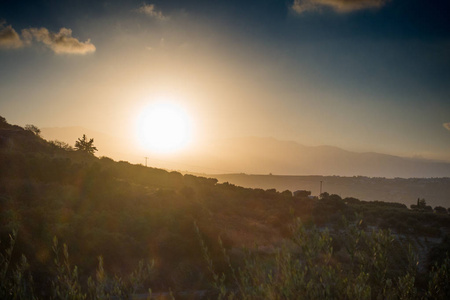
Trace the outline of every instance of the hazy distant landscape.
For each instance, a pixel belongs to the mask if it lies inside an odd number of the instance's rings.
[[[450,205],[450,178],[397,178],[393,179],[385,178],[374,178],[359,176],[350,177],[330,176],[291,176],[269,175],[224,174],[219,175],[210,175],[222,182],[227,182],[246,187],[267,189],[274,188],[280,191],[287,190],[307,190],[311,191],[313,195],[319,196],[320,183],[322,180],[322,191],[347,197],[353,197],[364,200],[371,201],[381,201],[402,203],[409,207],[412,204],[416,203],[417,198],[425,198],[429,204],[436,206],[442,206],[446,207]]]
[[[121,161],[117,162],[107,157],[97,158],[92,154],[97,150],[93,139],[78,138],[74,148],[66,143],[41,139],[38,127],[28,125],[26,129],[8,124],[3,117],[0,121],[0,214],[1,218],[0,235],[2,242],[0,269],[4,275],[0,288],[1,298],[9,299],[19,295],[25,298],[45,299],[49,294],[58,300],[70,295],[92,299],[114,296],[124,300],[131,295],[149,296],[150,292],[143,287],[151,287],[157,297],[172,293],[178,298],[199,299],[229,296],[264,298],[274,291],[314,299],[319,292],[320,297],[344,298],[360,294],[345,288],[349,284],[356,288],[363,288],[368,299],[388,294],[397,297],[404,294],[411,299],[426,297],[444,299],[448,294],[447,268],[450,262],[444,255],[450,250],[450,209],[447,201],[431,197],[426,199],[421,195],[432,189],[448,191],[448,179],[393,179],[357,177],[246,175],[219,175],[220,180],[240,181],[244,187],[257,184],[258,188],[246,188],[227,182],[221,183],[215,178],[200,177]],[[382,197],[384,192],[390,192],[389,197],[376,201],[354,197],[359,192]],[[316,197],[312,194],[321,180],[324,192]],[[333,190],[345,188],[352,196],[336,194]],[[276,275],[277,281],[262,275],[266,272]],[[253,287],[262,284],[267,288],[256,292]],[[400,197],[415,197],[401,204]],[[359,282],[360,276],[367,276],[367,282]],[[292,284],[291,278],[306,278]],[[233,268],[244,268],[237,276]],[[283,189],[290,185],[296,186],[293,191]],[[397,201],[388,201],[398,192]],[[408,190],[409,194],[403,196],[401,190]],[[13,252],[23,255],[21,261]]]
[[[99,148],[99,154],[119,160],[126,160],[136,163],[144,163],[144,156],[148,155],[152,165],[174,170],[186,171],[209,174],[230,173],[297,175],[351,176],[416,178],[439,177],[450,177],[450,163],[441,161],[401,157],[377,153],[363,153],[353,152],[330,146],[306,146],[290,141],[281,141],[274,138],[262,138],[252,137],[229,139],[217,139],[211,141],[195,153],[182,154],[174,158],[147,154],[130,147],[132,139],[121,139],[80,127],[73,127],[69,128],[42,128],[42,136],[49,140],[60,140],[70,144],[85,132],[94,137]],[[289,184],[289,189],[296,188]],[[269,188],[266,184],[262,186]]]
[[[305,300],[450,300],[450,1],[396,0],[76,0],[0,1],[0,300],[128,300],[132,299]]]
[[[450,206],[450,163],[430,160],[407,158],[376,153],[357,153],[329,146],[307,147],[294,142],[280,141],[273,138],[259,138],[253,137],[211,142],[202,155],[182,156],[173,161],[168,158],[149,157],[147,162],[153,166],[159,166],[167,169],[217,178],[221,182],[228,182],[244,187],[268,189],[275,188],[280,191],[287,190],[309,190],[314,195],[319,196],[320,182],[322,180],[322,191],[347,197],[354,197],[370,201],[383,201],[403,203],[408,206],[415,203],[418,197],[425,198],[432,206]],[[144,153],[134,152],[128,148],[129,141],[113,138],[105,134],[79,127],[71,128],[42,128],[42,136],[49,140],[59,140],[70,143],[85,132],[94,137],[99,149],[99,154],[117,159],[144,164]],[[224,170],[229,174],[219,174]]]

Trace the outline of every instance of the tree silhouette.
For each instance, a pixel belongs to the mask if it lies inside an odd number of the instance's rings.
[[[75,143],[75,149],[78,151],[80,151],[88,153],[93,155],[95,151],[99,151],[98,150],[95,146],[93,146],[94,139],[92,138],[88,141],[85,134],[83,134],[83,137],[78,139]]]
[[[420,208],[425,208],[427,206],[426,201],[427,200],[423,199],[418,198],[417,201],[417,207]]]
[[[37,126],[30,124],[26,124],[28,125],[25,125],[24,129],[33,133],[37,136],[40,136],[41,132],[41,131]]]

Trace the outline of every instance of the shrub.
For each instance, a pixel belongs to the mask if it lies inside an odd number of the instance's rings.
[[[41,131],[37,126],[30,124],[26,124],[28,125],[25,125],[24,129],[31,132],[37,136],[40,136],[41,132]]]
[[[247,250],[243,265],[239,267],[232,265],[228,252],[222,248],[223,255],[229,266],[228,276],[216,270],[211,256],[205,243],[201,239],[201,244],[206,261],[213,280],[211,285],[215,288],[217,299],[416,299],[422,297],[433,299],[444,299],[450,295],[449,287],[450,263],[448,257],[443,265],[435,267],[431,273],[427,292],[420,292],[416,285],[417,269],[417,257],[412,248],[395,239],[391,232],[382,230],[367,232],[359,228],[360,222],[347,224],[339,236],[342,249],[339,256],[333,252],[333,240],[327,230],[322,230],[314,226],[307,228],[298,219],[293,227],[292,242],[297,246],[293,248],[286,245],[279,248],[273,256],[269,258]]]
[[[50,280],[50,291],[35,291],[33,281],[26,258],[22,255],[20,261],[14,265],[12,259],[12,255],[16,239],[16,235],[14,231],[10,236],[10,245],[0,255],[0,299],[27,299],[36,300],[41,298],[46,299],[50,294],[52,299],[68,299],[72,300],[79,299],[128,299],[130,295],[143,290],[144,283],[148,283],[152,273],[153,265],[149,263],[139,262],[138,268],[126,277],[123,278],[116,275],[112,277],[105,272],[103,265],[103,258],[98,256],[98,267],[95,276],[88,278],[86,284],[81,283],[79,276],[79,271],[77,267],[70,265],[68,247],[64,243],[62,251],[59,247],[58,241],[55,237],[53,241],[54,267],[53,272],[54,276]]]

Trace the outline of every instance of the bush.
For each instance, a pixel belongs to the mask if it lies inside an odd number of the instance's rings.
[[[143,291],[143,285],[147,284],[152,274],[153,264],[140,262],[137,269],[124,278],[120,277],[116,275],[111,277],[105,272],[102,257],[98,257],[98,267],[94,277],[90,276],[85,284],[81,283],[77,266],[72,267],[69,260],[68,246],[64,243],[62,251],[59,247],[58,239],[54,238],[53,244],[54,264],[54,268],[51,273],[54,274],[49,283],[49,290],[45,291],[43,290],[36,291],[26,258],[22,255],[20,261],[14,265],[12,255],[16,239],[16,235],[14,231],[10,236],[10,245],[0,255],[0,299],[32,299],[46,299],[50,294],[52,299],[127,299],[134,293]]]
[[[223,248],[224,259],[229,262],[229,276],[217,272],[205,243],[201,241],[204,256],[213,279],[212,285],[216,290],[216,299],[416,299],[422,297],[433,299],[448,299],[450,292],[449,288],[450,262],[448,258],[441,267],[435,266],[431,273],[427,291],[420,291],[417,286],[417,257],[412,248],[396,240],[390,232],[381,230],[368,233],[358,227],[361,222],[347,224],[344,230],[339,234],[341,250],[338,256],[333,251],[333,240],[327,230],[321,230],[314,226],[308,229],[298,219],[293,228],[292,241],[297,247],[283,246],[277,250],[275,255],[269,258],[247,250],[243,265],[238,267],[231,264],[231,260],[227,251]]]
[[[31,132],[37,136],[40,136],[41,132],[41,131],[37,126],[29,124],[25,125],[24,129]]]

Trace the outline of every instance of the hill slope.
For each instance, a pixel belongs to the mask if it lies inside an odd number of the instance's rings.
[[[100,254],[105,262],[104,271],[122,276],[136,267],[141,259],[154,262],[154,274],[148,282],[154,291],[211,289],[209,281],[211,269],[204,256],[213,260],[217,272],[232,278],[229,262],[240,268],[248,268],[245,259],[261,259],[254,267],[276,269],[280,252],[291,248],[293,253],[285,253],[284,258],[295,258],[291,263],[296,264],[303,249],[321,247],[321,252],[307,251],[319,255],[310,259],[311,266],[336,272],[329,282],[357,282],[361,271],[360,266],[369,266],[364,272],[372,272],[371,265],[355,261],[355,273],[342,272],[343,268],[350,269],[349,256],[344,247],[356,242],[350,234],[355,231],[377,247],[361,250],[361,257],[374,257],[370,250],[387,246],[382,241],[388,241],[389,251],[386,274],[394,280],[394,293],[399,284],[396,280],[399,273],[406,274],[407,269],[405,240],[413,241],[420,253],[420,271],[428,270],[429,263],[442,259],[449,246],[446,237],[450,231],[450,217],[446,209],[425,206],[412,210],[399,203],[369,202],[332,195],[319,199],[310,199],[304,196],[293,197],[292,192],[245,188],[227,183],[218,184],[217,179],[193,176],[96,157],[82,152],[63,149],[22,128],[8,124],[0,118],[0,254],[9,253],[4,248],[12,231],[18,232],[11,258],[13,265],[17,265],[23,253],[28,259],[29,267],[21,266],[35,278],[35,290],[41,299],[47,299],[55,289],[55,281],[61,288],[74,287],[73,281],[79,279],[87,283],[89,274],[95,274]],[[78,266],[76,276],[60,277],[54,267],[55,252],[51,245],[54,237],[69,247],[71,264]],[[298,216],[304,221],[305,227],[290,227]],[[392,229],[393,235],[383,232],[370,234],[374,228]],[[426,273],[420,273],[416,283],[427,282]],[[14,288],[24,286],[13,282],[27,276],[10,278]],[[108,289],[109,283],[102,285],[101,276],[97,276],[97,282],[102,289]],[[323,278],[310,277],[313,283],[320,287]],[[262,270],[249,270],[251,276],[267,273]],[[228,293],[234,291],[233,282],[226,281]],[[296,273],[306,269],[295,265],[291,265]],[[322,260],[331,254],[332,266]],[[5,292],[4,283],[3,279],[0,283],[0,293]],[[374,279],[380,274],[363,273]],[[247,247],[252,256],[248,257],[242,246]],[[0,260],[0,270],[5,267],[4,260]],[[340,296],[345,290],[333,289]],[[375,293],[380,290],[375,284],[372,289]],[[311,243],[295,244],[308,239]],[[287,275],[273,278],[293,278]],[[258,291],[250,286],[246,291]],[[79,286],[80,290],[87,288],[84,284]],[[301,290],[301,285],[293,288]],[[206,246],[208,254],[203,253]]]
[[[187,155],[179,154],[172,163],[169,158],[165,157],[163,162],[158,161],[158,157],[153,157],[160,166],[168,169],[187,170],[202,173],[238,173],[242,172],[250,174],[309,175],[324,175],[384,177],[392,178],[396,177],[407,178],[416,177],[420,178],[431,177],[450,177],[450,163],[428,160],[407,158],[377,153],[357,153],[330,146],[306,146],[290,141],[282,141],[272,138],[246,137],[247,138],[222,139],[207,143],[200,149]],[[143,162],[143,156],[152,156],[132,147],[133,141],[114,137],[80,127],[68,127],[64,128],[42,128],[42,134],[48,140],[57,139],[71,144],[85,132],[89,137],[94,137],[99,149],[99,154],[117,159],[139,162]]]
[[[347,197],[353,197],[369,201],[373,201],[377,200],[402,203],[408,206],[416,203],[417,198],[424,198],[431,206],[437,206],[450,207],[450,178],[411,178],[407,179],[399,178],[392,179],[386,178],[374,178],[358,176],[352,177],[328,176],[299,176],[265,175],[229,174],[219,174],[217,175],[211,175],[219,180],[219,182],[229,182],[240,186],[265,189],[274,188],[281,191],[286,190],[296,191],[297,190],[307,190],[311,191],[313,195],[319,195],[320,183],[322,180],[322,191]]]

